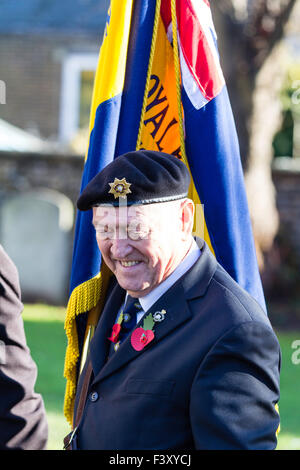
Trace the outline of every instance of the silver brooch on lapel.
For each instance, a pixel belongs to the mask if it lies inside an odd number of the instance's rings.
[[[163,310],[155,312],[153,315],[153,320],[156,322],[160,322],[164,320],[166,312],[167,311],[163,309]]]

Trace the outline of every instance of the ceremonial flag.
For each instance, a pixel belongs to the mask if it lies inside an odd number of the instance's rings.
[[[82,190],[92,178],[113,159],[126,152],[142,148],[161,151],[172,154],[183,160],[189,169],[192,179],[190,194],[196,205],[195,233],[205,239],[214,255],[227,272],[265,308],[264,298],[258,268],[245,190],[235,125],[217,50],[217,40],[208,0],[112,0],[110,7],[96,74],[90,120],[90,135],[82,182]],[[96,324],[105,299],[105,291],[109,275],[104,269],[91,222],[93,214],[89,211],[77,214],[70,294],[65,325],[68,342],[65,364],[65,375],[67,382],[65,401],[65,415],[71,423],[80,359]]]

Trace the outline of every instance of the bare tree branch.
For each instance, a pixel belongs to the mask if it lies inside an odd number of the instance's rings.
[[[218,44],[221,52],[221,61],[235,117],[240,144],[241,155],[244,171],[248,197],[258,258],[263,266],[263,255],[271,246],[278,227],[279,220],[275,200],[275,193],[271,175],[271,162],[273,157],[272,140],[281,123],[281,110],[278,98],[284,76],[285,70],[279,65],[283,63],[283,52],[281,41],[285,32],[285,28],[293,8],[298,0],[210,0],[219,38]]]
[[[250,16],[250,20],[244,33],[248,36],[254,55],[253,59],[254,61],[253,65],[256,70],[259,69],[270,53],[275,45],[283,36],[284,32],[284,28],[289,18],[291,12],[297,0],[257,0],[253,2],[253,8]],[[254,35],[250,34],[253,32],[255,33]]]
[[[274,46],[283,36],[284,32],[284,28],[289,18],[291,12],[297,0],[220,0],[216,1],[212,0],[214,7],[219,9],[222,13],[227,24],[227,28],[234,36],[234,40],[239,42],[245,61],[244,67],[247,63],[248,72],[255,75],[266,59],[272,50]]]

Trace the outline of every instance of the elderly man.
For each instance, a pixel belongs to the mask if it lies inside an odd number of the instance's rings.
[[[241,288],[217,262],[204,241],[192,237],[194,205],[188,198],[189,174],[185,165],[175,157],[158,152],[138,151],[120,156],[102,171],[89,183],[78,200],[79,210],[93,210],[93,223],[103,260],[114,275],[104,308],[91,344],[89,357],[79,380],[75,405],[76,427],[69,447],[87,449],[275,449],[279,418],[275,406],[279,399],[279,373],[280,351],[277,339],[265,314],[254,299]]]

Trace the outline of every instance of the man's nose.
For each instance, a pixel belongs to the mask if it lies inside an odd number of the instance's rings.
[[[123,259],[127,257],[132,251],[132,248],[127,238],[124,238],[126,239],[116,237],[112,242],[111,248],[110,249],[111,253],[114,258]]]

